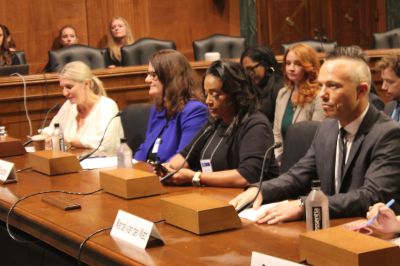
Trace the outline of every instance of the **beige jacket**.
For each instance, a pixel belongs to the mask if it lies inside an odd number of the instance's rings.
[[[287,106],[288,101],[291,96],[291,89],[285,87],[280,90],[276,99],[275,116],[274,124],[273,129],[274,139],[275,143],[281,142],[283,145],[279,148],[275,149],[275,155],[277,159],[282,155],[284,143],[283,140],[281,129],[282,120]],[[322,121],[325,117],[322,107],[322,101],[318,94],[313,101],[301,107],[300,106],[296,108],[294,113],[292,122],[293,124],[298,122],[311,120],[316,121]]]

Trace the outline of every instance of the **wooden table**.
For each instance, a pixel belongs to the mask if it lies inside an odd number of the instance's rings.
[[[166,193],[160,196],[129,200],[123,199],[105,192],[100,192],[86,196],[65,196],[73,199],[81,204],[82,210],[63,211],[43,202],[41,198],[50,194],[34,196],[20,203],[12,216],[11,224],[19,229],[72,256],[77,257],[79,244],[90,234],[101,228],[111,227],[115,219],[118,210],[123,210],[151,221],[157,222],[156,226],[166,242],[165,245],[153,247],[142,250],[131,246],[110,236],[108,231],[95,236],[86,244],[81,259],[88,264],[105,265],[134,265],[138,263],[150,265],[250,265],[251,251],[255,251],[299,262],[299,234],[305,231],[305,225],[304,221],[287,223],[273,226],[267,225],[259,225],[242,219],[242,228],[200,236],[162,222],[160,210],[159,199],[168,195],[193,192],[227,201],[242,190],[240,189],[201,187],[166,187]],[[5,221],[7,212],[12,204],[16,199],[35,192],[50,190],[59,190],[89,192],[99,189],[98,170],[82,171],[78,173],[55,176],[47,176],[31,170],[18,173],[19,183],[0,185],[0,219]],[[18,170],[28,166],[27,155],[15,157],[4,158],[15,163]],[[333,224],[342,223],[344,220],[335,220]]]

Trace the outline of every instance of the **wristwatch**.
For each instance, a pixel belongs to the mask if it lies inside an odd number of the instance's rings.
[[[194,187],[195,186],[200,187],[201,186],[201,182],[200,178],[201,176],[201,172],[199,171],[197,171],[194,175],[192,179],[192,183]]]

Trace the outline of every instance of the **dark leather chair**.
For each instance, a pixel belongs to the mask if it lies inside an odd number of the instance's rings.
[[[144,65],[148,64],[148,58],[155,52],[162,49],[172,49],[176,50],[176,45],[174,41],[154,39],[155,38],[143,38],[138,40],[134,43],[130,45],[125,46],[121,48],[122,66]]]
[[[247,44],[246,39],[242,37],[237,37],[219,34],[215,34],[203,39],[193,41],[193,45],[194,57],[196,61],[205,60],[205,53],[212,52],[219,52],[222,58],[240,58],[241,55],[246,48]]]
[[[134,103],[136,104],[131,104],[125,107],[121,115],[121,121],[123,128],[125,137],[127,138],[127,143],[134,153],[138,148],[144,141],[146,137],[147,126],[149,118],[151,104],[147,103]]]
[[[306,40],[304,41],[294,42],[292,43],[282,44],[282,52],[285,53],[289,47],[290,47],[296,44],[302,43],[310,46],[316,50],[317,52],[321,52],[330,53],[337,47],[337,43],[336,41],[330,42],[323,42],[312,40]]]
[[[92,69],[97,69],[106,68],[106,49],[100,49],[83,45],[74,45],[67,47],[56,50],[49,51],[49,61],[46,67],[45,72],[57,72],[61,70],[64,65],[70,62],[75,61],[81,61],[85,63]]]
[[[284,140],[284,145],[281,163],[280,173],[285,173],[305,155],[311,145],[314,138],[316,132],[321,122],[317,121],[302,121],[289,126]]]
[[[19,64],[27,64],[26,58],[25,57],[25,53],[22,51],[15,51],[14,53],[17,58],[18,58]]]
[[[373,33],[373,48],[376,49],[398,48],[400,48],[400,28],[397,28],[392,30],[381,33]]]

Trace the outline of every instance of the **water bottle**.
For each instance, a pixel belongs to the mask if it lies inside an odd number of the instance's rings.
[[[7,131],[5,126],[0,126],[0,139],[8,137],[7,136]]]
[[[52,149],[58,151],[65,151],[65,143],[62,131],[60,127],[59,123],[55,123],[54,126],[54,131],[52,137]]]
[[[328,199],[326,195],[322,192],[320,180],[312,180],[312,189],[310,193],[307,197],[305,202],[307,231],[317,230],[327,228],[329,227],[329,212]]]
[[[125,138],[121,138],[120,142],[121,142],[120,146],[117,152],[117,163],[118,161],[117,167],[120,168],[132,168],[132,151],[128,145],[127,143],[127,139]]]

